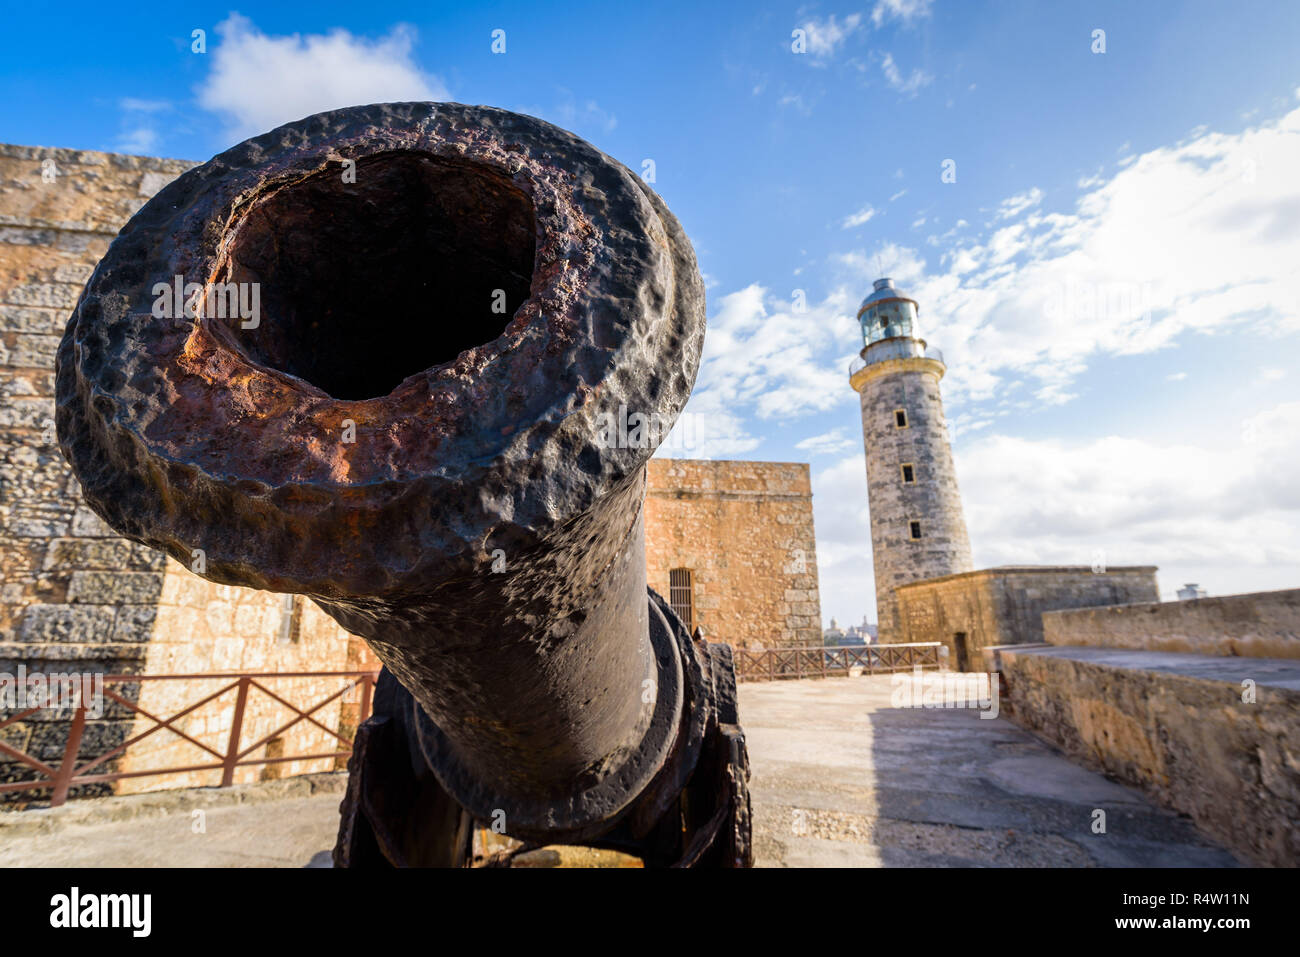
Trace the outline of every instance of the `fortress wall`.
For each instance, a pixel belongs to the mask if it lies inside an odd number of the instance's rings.
[[[164,556],[118,537],[86,508],[54,436],[54,357],[66,323],[87,278],[122,224],[156,191],[192,164],[174,160],[0,144],[0,582],[0,672],[15,673],[20,663],[30,671],[54,672],[87,671],[129,672],[140,669],[152,629],[152,609],[163,588]],[[43,710],[1,732],[8,743],[49,763],[62,755],[68,714]],[[85,727],[85,754],[101,753],[122,741],[133,721],[120,705]],[[0,763],[0,782],[31,777],[12,762]],[[97,785],[83,791],[101,793],[110,786]]]
[[[1043,614],[1055,609],[1107,605],[1154,599],[1158,596],[1155,566],[1113,567],[1095,573],[1089,566],[1010,566],[960,573],[901,586],[897,589],[903,642],[942,641],[949,649],[949,667],[959,668],[963,654],[956,636],[964,634],[966,667],[979,668],[979,651],[985,647],[1043,642]]]
[[[804,645],[821,646],[822,638],[809,465],[800,463],[688,460],[654,458],[647,465],[646,533],[648,583],[667,600],[669,596],[669,571],[674,568],[691,568],[694,586],[696,621],[711,640],[722,640],[737,648],[756,649]]]
[[[1300,663],[1292,659],[1241,658],[1119,648],[1040,646],[985,649],[986,668],[1000,673],[1001,712],[1081,764],[1146,792],[1159,804],[1183,814],[1246,861],[1259,865],[1293,867],[1300,863],[1300,766],[1293,746],[1300,734]],[[1123,838],[1123,807],[1100,807],[1109,815],[1108,834]]]
[[[192,673],[231,670],[340,670],[374,665],[368,650],[309,602],[299,598],[296,641],[280,644],[283,596],[211,584],[154,550],[119,537],[86,507],[54,437],[54,359],[66,322],[90,273],[126,220],[162,187],[194,164],[178,160],[0,144],[0,583],[0,672],[15,674],[20,664],[29,672]],[[43,710],[0,731],[6,743],[56,765],[62,756],[71,712]],[[134,747],[125,762],[113,761],[105,771],[210,761],[211,756],[169,732],[161,730]],[[83,761],[114,748],[150,724],[121,705],[111,704],[101,719],[87,721],[81,754]],[[191,682],[157,682],[131,687],[125,697],[162,718],[205,695]],[[233,693],[182,720],[177,726],[223,751],[234,711]],[[253,697],[245,724],[245,741],[254,741],[293,716],[264,696]],[[272,748],[334,750],[330,736],[303,721]],[[212,783],[209,773],[131,779],[115,785],[124,791]],[[333,768],[333,759],[241,770],[237,780]],[[299,706],[326,681],[279,682],[271,689]],[[0,782],[30,779],[31,772],[13,761],[0,761]],[[332,728],[355,705],[334,703],[315,718]],[[73,796],[109,792],[114,784],[74,788]]]
[[[1275,658],[1300,658],[1300,588],[1170,602],[1149,602],[1053,612],[1043,615],[1043,637],[1049,644],[1127,648],[1209,655]]]

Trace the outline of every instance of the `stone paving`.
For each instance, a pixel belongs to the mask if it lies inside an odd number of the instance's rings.
[[[892,677],[880,676],[741,685],[740,715],[751,753],[756,855],[758,866],[1160,866],[1235,866],[1235,858],[1196,830],[1187,819],[1157,808],[1138,792],[1075,765],[1005,718],[985,719],[974,709],[891,708]],[[1105,811],[1105,833],[1092,833],[1097,810]]]
[[[1183,818],[1152,806],[1141,794],[1079,767],[1003,718],[981,719],[976,710],[892,708],[890,676],[742,684],[739,705],[751,752],[756,854],[758,866],[1233,866],[1238,862]],[[342,776],[325,776],[219,791],[164,792],[73,804],[59,809],[0,816],[0,866],[327,866],[336,828]],[[1106,833],[1092,832],[1097,810],[1105,811]]]
[[[338,808],[346,781],[345,774],[318,774],[259,784],[239,785],[226,789],[211,788],[167,791],[71,802],[60,808],[0,814],[0,867],[68,866],[73,867],[281,867],[330,866],[328,853],[338,828]]]

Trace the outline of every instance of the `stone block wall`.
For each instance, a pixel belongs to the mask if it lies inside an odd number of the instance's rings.
[[[76,646],[118,644],[125,660],[137,658],[142,634],[134,607],[150,605],[161,588],[162,558],[113,535],[80,503],[77,486],[59,451],[53,428],[54,356],[65,325],[87,277],[120,227],[151,195],[192,164],[178,161],[80,151],[0,145],[0,575],[1,659],[22,655],[48,655],[55,661],[83,654]]]
[[[865,449],[879,641],[904,642],[897,588],[909,583],[968,571],[973,568],[970,546],[939,387],[945,366],[935,359],[916,357],[871,363],[853,375],[851,383],[859,393]],[[912,538],[911,522],[919,522],[920,538]],[[905,464],[912,470],[912,480],[906,482],[902,470]],[[895,415],[901,411],[906,423],[900,427]]]
[[[950,667],[972,669],[980,667],[980,651],[985,647],[1043,642],[1043,613],[1056,609],[1118,604],[1158,598],[1155,566],[1115,567],[1096,572],[1086,566],[1012,566],[972,571],[904,585],[897,588],[901,628],[899,640],[907,642],[939,641],[949,648]],[[964,635],[965,649],[958,646],[957,635]]]
[[[59,450],[53,426],[54,356],[67,320],[85,282],[121,226],[148,198],[193,164],[176,160],[0,144],[0,673],[15,674],[21,664],[30,672],[189,673],[228,670],[338,670],[375,666],[364,643],[351,640],[315,606],[300,599],[296,644],[279,645],[283,597],[210,584],[153,550],[118,537],[83,504],[77,484]],[[0,730],[0,740],[55,765],[63,753],[70,712],[45,710]],[[113,760],[104,770],[134,770],[159,763],[193,764],[211,757],[162,730],[134,746],[126,761]],[[81,753],[82,760],[107,752],[143,730],[147,723],[116,703],[98,720],[88,720]],[[157,715],[167,716],[204,696],[179,682],[127,686],[125,697]],[[186,731],[223,751],[233,711],[233,695],[185,719]],[[302,723],[272,747],[286,753],[334,750],[325,733]],[[260,695],[246,718],[247,742],[275,729],[286,710]],[[201,783],[192,775],[121,781],[122,791]],[[300,706],[317,687],[297,687],[285,680],[271,690]],[[15,762],[0,760],[0,783],[31,779],[33,773]],[[273,775],[332,768],[333,760],[274,766]],[[335,703],[316,718],[331,728],[357,705]],[[111,791],[113,784],[74,788],[73,796]],[[263,773],[255,769],[240,772],[239,780],[253,779]],[[32,799],[25,795],[9,799],[12,805]]]
[[[756,649],[821,644],[821,624],[809,466],[801,463],[653,459],[648,463],[646,510],[647,569],[649,585],[668,599],[670,569],[685,568],[692,570],[696,622],[711,640],[724,640],[736,648]]]
[[[1083,764],[1145,791],[1158,803],[1191,817],[1194,822],[1245,860],[1261,865],[1295,867],[1300,859],[1300,750],[1300,664],[1293,659],[1238,658],[1096,647],[1017,646],[985,650],[990,668],[1001,672],[1002,713]],[[1112,831],[1098,840],[1123,836]]]
[[[0,582],[0,672],[14,674],[20,663],[31,671],[139,671],[152,630],[153,607],[163,588],[164,557],[113,535],[80,501],[78,487],[59,451],[53,427],[54,355],[69,315],[88,276],[121,226],[151,195],[192,164],[179,161],[81,151],[0,145]],[[3,740],[48,762],[59,761],[69,715],[44,710],[0,732]],[[86,727],[84,753],[102,753],[124,740],[133,722],[125,708],[116,705]],[[31,775],[11,761],[0,763],[0,782],[27,779]],[[104,792],[107,784],[82,790]]]
[[[1223,656],[1278,658],[1300,658],[1300,588],[1170,602],[1150,602],[1049,612],[1043,615],[1043,640],[1054,645],[1129,648]]]
[[[286,606],[286,596],[208,582],[168,559],[142,668],[144,674],[335,671],[378,666],[365,644],[353,638],[308,599],[294,595]],[[161,730],[132,747],[118,769],[123,772],[212,762],[214,756],[177,736]],[[174,715],[229,683],[220,679],[141,682],[138,700],[142,708],[159,717]],[[236,691],[231,691],[178,720],[176,727],[224,755],[235,715]],[[301,720],[272,741],[255,749],[247,759],[333,752],[342,746],[328,732]],[[241,730],[241,746],[245,748],[296,718],[292,710],[255,688],[249,694]],[[343,687],[343,678],[295,678],[266,680],[265,688],[303,711]],[[127,779],[120,783],[118,793],[219,784],[221,772],[209,770]],[[240,783],[335,769],[334,757],[238,768],[233,782]],[[328,728],[338,730],[343,700],[338,698],[312,716]],[[134,722],[133,735],[146,731],[152,723],[141,716]],[[359,658],[349,644],[358,644],[362,653]]]

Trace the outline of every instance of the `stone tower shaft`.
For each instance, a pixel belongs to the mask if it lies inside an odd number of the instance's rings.
[[[895,589],[907,583],[973,570],[970,547],[938,383],[946,370],[941,354],[915,335],[917,304],[894,288],[890,279],[880,279],[858,312],[865,345],[851,370],[850,383],[860,396],[865,450],[880,642],[899,641],[902,632]]]

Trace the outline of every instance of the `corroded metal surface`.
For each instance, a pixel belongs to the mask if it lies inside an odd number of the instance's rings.
[[[412,812],[383,781],[394,752],[411,749],[437,780],[430,815],[504,816],[512,836],[593,840],[639,814],[641,834],[676,801],[713,719],[714,682],[691,680],[709,654],[686,638],[670,609],[646,594],[642,513],[644,465],[659,440],[609,443],[606,424],[638,413],[671,423],[688,399],[704,335],[704,291],[690,244],[667,207],[632,172],[579,139],[542,121],[489,108],[408,102],[352,108],[308,117],[236,146],[167,186],[126,225],[87,285],[58,352],[57,388],[59,437],[91,507],[122,534],[158,548],[216,582],[310,595],[348,630],[367,639],[394,680],[372,730],[371,794],[344,813],[380,815],[390,846]],[[175,279],[254,291],[258,316],[215,314],[208,289],[198,316],[159,317],[157,294]],[[435,858],[406,845],[385,859],[427,864]]]

